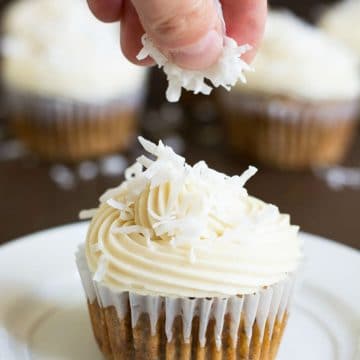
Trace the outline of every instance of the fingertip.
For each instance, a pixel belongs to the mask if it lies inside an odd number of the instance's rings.
[[[219,58],[222,52],[223,46],[223,37],[217,30],[211,30],[195,43],[187,47],[178,49],[169,53],[171,61],[175,63],[179,66],[186,69],[195,70],[206,69],[213,65]]]
[[[202,63],[207,66],[216,61],[219,54],[217,39],[212,47],[207,43],[209,52],[200,54],[200,49],[195,48],[200,45],[204,47],[202,41],[210,31],[221,27],[222,25],[213,0],[202,0],[198,1],[190,0],[177,0],[165,1],[168,6],[164,6],[164,0],[155,0],[151,1],[137,0],[133,0],[132,2],[137,10],[143,27],[154,43],[159,50],[177,64],[183,67],[197,69],[203,67]]]
[[[123,0],[87,0],[88,5],[91,11],[94,15],[96,17],[101,21],[106,22],[113,22],[117,21],[121,18],[123,5]]]
[[[120,37],[121,49],[125,57],[131,62],[136,65],[149,66],[154,65],[154,61],[149,57],[142,60],[138,60],[137,56],[143,46],[141,42],[141,38],[144,33],[144,30],[141,25],[137,14],[130,1],[124,4],[122,19],[121,24],[121,35]]]
[[[251,49],[241,56],[241,57],[247,64],[251,64],[254,60],[256,56],[258,49],[258,47],[254,48],[253,46]]]
[[[155,64],[155,62],[149,57],[145,58],[147,59],[139,60],[137,58],[137,54],[140,52],[141,48],[127,41],[121,40],[121,50],[124,56],[132,63],[136,65],[147,66],[151,66]]]
[[[250,44],[252,49],[245,53],[242,57],[246,62],[251,63],[254,59],[261,42],[265,28],[267,13],[267,0],[261,0],[256,1],[250,0],[244,0],[235,2],[231,0],[223,0],[223,10],[226,26],[227,35],[237,41],[239,45]]]

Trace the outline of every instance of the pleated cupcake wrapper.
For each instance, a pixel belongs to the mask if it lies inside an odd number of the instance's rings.
[[[357,101],[318,103],[304,103],[277,98],[234,94],[232,100],[222,94],[222,103],[224,120],[226,124],[232,147],[250,155],[258,160],[281,168],[296,169],[306,168],[314,166],[324,166],[336,164],[342,160],[351,144],[359,108]]]
[[[85,103],[63,99],[47,98],[15,92],[8,92],[5,100],[11,126],[15,134],[32,150],[39,155],[50,160],[74,161],[115,151],[125,149],[133,139],[135,123],[135,113],[139,108],[142,95],[130,97],[102,103]]]
[[[136,327],[141,314],[148,314],[150,323],[152,337],[156,334],[157,324],[161,314],[165,312],[165,330],[167,342],[171,342],[174,336],[174,321],[179,315],[182,319],[184,342],[188,344],[192,335],[192,325],[195,317],[199,317],[198,340],[201,347],[205,346],[209,320],[215,320],[215,332],[214,336],[217,350],[221,347],[223,329],[226,315],[230,315],[231,319],[230,334],[234,348],[238,341],[238,332],[241,319],[245,318],[245,330],[247,346],[250,344],[255,322],[262,340],[266,323],[271,338],[276,320],[281,321],[288,312],[292,297],[295,275],[290,275],[288,279],[253,294],[238,296],[232,296],[228,298],[193,298],[139,295],[133,292],[115,292],[103,284],[93,280],[93,275],[89,270],[85,259],[84,248],[80,247],[76,255],[77,265],[85,292],[89,304],[98,303],[101,308],[114,307],[120,322],[130,312],[132,329]]]

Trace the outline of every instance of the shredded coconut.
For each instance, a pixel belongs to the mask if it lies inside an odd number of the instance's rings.
[[[330,188],[334,190],[341,190],[345,188],[360,189],[360,168],[350,168],[339,166],[334,167],[323,169],[315,169],[314,171],[316,175],[325,181]]]
[[[257,170],[258,169],[253,166],[249,166],[249,168],[243,172],[244,173],[240,176],[234,176],[231,178],[231,182],[235,182],[237,186],[244,186],[249,179],[256,174]]]
[[[151,237],[145,237],[147,246],[151,251],[154,251],[155,250],[154,245],[150,238]]]
[[[241,59],[242,55],[251,49],[251,46],[246,44],[239,46],[234,39],[224,35],[223,51],[220,57],[216,63],[208,68],[200,70],[190,70],[182,68],[169,61],[165,55],[161,53],[152,40],[147,34],[143,34],[142,41],[143,47],[137,56],[138,60],[143,60],[149,56],[156,62],[159,68],[162,68],[167,77],[168,83],[168,87],[166,93],[166,97],[169,102],[176,102],[180,99],[182,88],[189,91],[193,91],[196,94],[201,93],[206,95],[210,94],[213,88],[209,86],[207,80],[216,88],[221,86],[229,91],[239,80],[246,84],[246,79],[244,75],[244,71],[251,71],[252,69],[246,62]],[[222,10],[221,4],[219,0],[214,0],[215,7],[222,23],[223,33],[226,33],[225,23]]]
[[[125,178],[126,180],[130,180],[130,179],[139,175],[142,171],[142,164],[141,164],[137,162],[138,163],[136,163],[129,167],[125,170]]]
[[[133,209],[132,209],[129,207],[127,207],[127,208],[120,212],[120,219],[124,221],[129,221],[133,219],[134,217]]]
[[[137,60],[142,60],[150,56],[165,73],[168,81],[168,87],[166,91],[166,97],[169,102],[176,102],[180,99],[182,88],[197,94],[201,93],[207,95],[211,94],[212,88],[206,82],[207,78],[214,87],[224,87],[227,91],[240,80],[246,84],[246,79],[243,73],[245,71],[251,71],[251,67],[240,57],[246,52],[251,49],[251,45],[245,45],[239,46],[234,39],[224,36],[224,43],[223,52],[216,64],[206,69],[200,70],[190,70],[181,68],[168,60],[157,48],[149,36],[145,33],[142,38],[143,47],[137,56]]]
[[[28,153],[25,147],[20,141],[14,140],[10,140],[8,141],[4,141],[0,143],[0,161],[16,160],[17,159],[23,158]]]
[[[144,234],[147,233],[148,230],[145,228],[141,226],[137,225],[131,225],[129,226],[116,227],[114,228],[112,230],[113,233],[120,233],[127,234],[136,233],[140,233]]]
[[[126,208],[126,206],[122,203],[119,202],[112,198],[106,201],[107,204],[112,207],[119,210],[125,210]]]
[[[76,180],[74,172],[68,167],[64,165],[58,164],[51,166],[51,167],[49,171],[50,178],[62,189],[67,190],[73,190],[76,185]]]
[[[150,153],[152,160],[143,155],[138,158],[136,163],[128,168],[125,172],[126,181],[118,187],[108,191],[101,197],[101,201],[116,209],[120,210],[120,218],[124,223],[112,228],[113,233],[132,234],[136,233],[144,235],[148,248],[151,248],[153,240],[160,239],[168,241],[174,246],[179,246],[190,243],[192,247],[203,238],[214,239],[218,237],[219,228],[230,227],[239,222],[241,211],[246,211],[240,206],[237,211],[225,211],[233,206],[234,201],[241,205],[241,198],[248,195],[244,185],[257,170],[253,167],[249,167],[241,176],[229,176],[210,169],[203,160],[192,166],[188,165],[183,157],[175,153],[171,147],[165,145],[160,141],[157,145],[139,136],[139,141],[146,151]],[[154,190],[157,197],[150,201],[143,197],[146,192],[152,193]],[[166,201],[157,199],[160,193],[166,194]],[[195,261],[194,249],[190,258]],[[215,219],[215,225],[211,225],[211,219]],[[162,203],[160,211],[158,204],[158,200]],[[135,207],[138,215],[134,216]],[[268,215],[264,214],[264,222]]]
[[[79,177],[83,180],[91,180],[96,178],[98,174],[99,170],[99,168],[96,162],[90,161],[84,161],[79,164],[77,169]]]
[[[137,163],[138,163],[143,166],[143,167],[148,168],[152,165],[153,161],[147,158],[146,156],[142,155],[141,156],[137,158]]]
[[[193,247],[191,247],[189,253],[189,260],[191,264],[195,263],[196,261],[196,255]]]
[[[87,209],[80,211],[79,215],[79,219],[83,220],[90,219],[94,217],[98,210],[99,209],[96,208],[92,209]]]
[[[164,241],[175,247],[184,246],[188,251],[187,256],[190,262],[196,262],[196,249],[206,240],[240,241],[245,242],[263,224],[266,229],[270,229],[280,214],[277,207],[254,200],[250,206],[248,199],[249,195],[244,187],[247,181],[256,173],[257,169],[251,166],[241,175],[229,176],[223,173],[210,169],[204,161],[200,161],[192,166],[186,163],[183,157],[175,153],[173,149],[160,141],[157,145],[139,136],[139,141],[150,157],[143,155],[137,158],[137,162],[125,171],[125,181],[119,186],[109,190],[100,198],[100,203],[105,204],[119,212],[111,228],[111,233],[139,239],[149,250],[154,250],[157,241]],[[97,210],[91,210],[81,215],[93,216]],[[102,251],[100,244],[95,251]]]
[[[91,246],[91,250],[94,254],[95,253],[102,250],[102,249],[99,243],[94,243],[96,244],[92,244]]]
[[[106,273],[107,269],[107,261],[105,256],[103,255],[102,254],[99,260],[97,269],[95,273],[94,272],[93,280],[99,282],[101,282],[103,279]]]

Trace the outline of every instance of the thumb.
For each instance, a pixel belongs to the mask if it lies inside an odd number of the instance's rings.
[[[181,67],[189,69],[203,69],[208,67],[216,62],[222,50],[223,44],[223,36],[222,21],[216,8],[215,0],[131,0],[138,14],[141,23],[144,29],[164,55]]]

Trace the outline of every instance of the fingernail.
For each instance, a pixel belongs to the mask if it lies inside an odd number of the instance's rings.
[[[214,30],[210,30],[208,33],[195,43],[191,45],[178,49],[170,51],[170,56],[172,61],[181,67],[188,69],[197,70],[204,69],[209,67],[215,63],[219,57],[221,53],[223,45],[223,38],[218,32]]]

